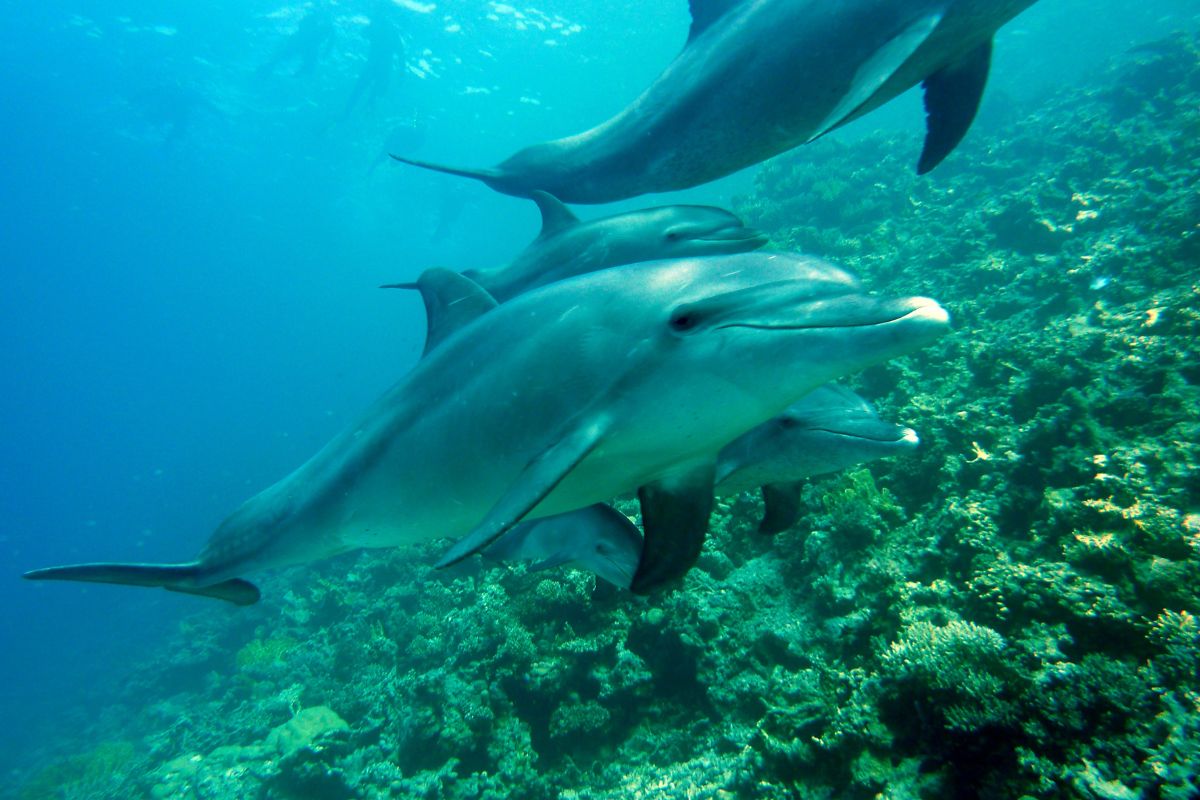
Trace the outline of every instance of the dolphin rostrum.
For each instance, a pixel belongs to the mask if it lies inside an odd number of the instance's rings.
[[[717,453],[724,444],[778,413],[801,395],[843,374],[914,349],[949,329],[946,310],[926,297],[871,297],[849,273],[816,258],[753,252],[617,267],[546,286],[479,313],[458,312],[462,323],[352,425],[291,474],[253,497],[222,522],[195,560],[177,564],[98,563],[55,567],[27,572],[26,577],[156,586],[244,603],[254,602],[259,591],[240,576],[254,570],[313,561],[358,548],[394,546],[446,536],[459,539],[437,565],[446,567],[486,547],[519,522],[574,510],[638,489],[646,538],[632,590],[647,592],[684,574],[699,555],[711,506]],[[428,270],[422,283],[475,286],[448,270]],[[447,299],[448,309],[473,307]]]
[[[730,212],[712,206],[672,205],[642,209],[582,222],[561,202],[545,192],[535,191],[530,194],[542,214],[542,227],[538,237],[508,264],[495,268],[464,271],[464,275],[477,283],[501,303],[525,291],[572,276],[625,264],[671,258],[743,252],[756,249],[766,243],[766,236],[751,228]],[[391,284],[387,288],[412,286],[408,284]]]
[[[927,133],[917,172],[927,173],[955,148],[972,122],[987,79],[994,32],[1036,0],[691,0],[692,24],[688,41],[678,56],[638,98],[612,118],[580,134],[527,147],[493,168],[472,169],[452,167],[392,155],[405,163],[481,180],[499,192],[523,197],[542,189],[569,203],[605,203],[648,193],[684,189],[719,178],[811,141],[867,113],[919,83],[924,87]]]

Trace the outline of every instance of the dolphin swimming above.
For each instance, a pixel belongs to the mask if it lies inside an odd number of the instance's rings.
[[[972,123],[987,79],[994,32],[1036,0],[691,0],[692,26],[685,48],[645,91],[617,115],[585,132],[525,148],[493,168],[472,169],[448,166],[392,155],[405,163],[480,180],[497,191],[522,197],[541,189],[569,203],[605,203],[648,193],[684,189],[719,178],[811,141],[871,111],[917,84],[923,84],[928,131],[917,172],[927,173],[953,150]]]
[[[535,191],[530,194],[542,214],[542,227],[538,237],[507,265],[489,269],[468,270],[461,273],[489,292],[497,301],[502,302],[531,289],[569,277],[620,265],[671,258],[734,253],[757,249],[766,243],[768,237],[751,228],[730,212],[712,206],[672,205],[642,209],[582,222],[561,202],[545,192]],[[389,284],[384,288],[411,288],[413,284]]]
[[[358,548],[394,546],[445,537],[458,539],[437,566],[447,566],[483,549],[520,521],[573,511],[637,489],[646,537],[632,589],[644,593],[682,576],[698,557],[711,507],[717,453],[721,447],[826,381],[924,345],[948,329],[948,313],[928,297],[871,297],[854,277],[827,262],[803,256],[753,252],[618,267],[552,284],[500,305],[446,302],[460,323],[405,376],[352,425],[291,474],[247,501],[220,525],[195,560],[176,564],[97,563],[54,567],[27,572],[25,577],[155,586],[246,604],[257,600],[258,590],[240,576],[255,570],[313,561]],[[448,287],[475,284],[447,270],[430,270],[421,282]]]
[[[793,526],[798,516],[802,481],[806,478],[838,471],[854,465],[914,450],[919,444],[919,438],[913,429],[881,420],[872,405],[850,390],[835,384],[829,384],[818,388],[787,408],[783,413],[752,429],[722,448],[718,457],[716,477],[716,494],[723,496],[761,488],[765,509],[759,530],[764,533],[776,533]]]

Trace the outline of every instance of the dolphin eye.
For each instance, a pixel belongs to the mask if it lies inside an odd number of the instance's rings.
[[[673,313],[669,321],[669,325],[672,330],[677,333],[685,333],[694,329],[700,321],[699,315],[693,310],[684,308],[677,310]]]
[[[665,238],[669,241],[675,241],[681,238],[681,232],[676,229],[670,229],[665,234]]]

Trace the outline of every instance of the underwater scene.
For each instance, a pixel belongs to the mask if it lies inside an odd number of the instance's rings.
[[[1200,797],[1200,17],[1192,0],[702,0],[616,1],[338,0],[175,2],[10,3],[0,37],[2,313],[0,596],[0,797],[16,800],[380,800],[384,798],[789,798],[1177,800]]]

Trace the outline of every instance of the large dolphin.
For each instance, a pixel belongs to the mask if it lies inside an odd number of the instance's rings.
[[[718,449],[825,381],[918,347],[948,330],[948,314],[928,297],[871,297],[849,273],[816,258],[754,252],[618,267],[545,286],[488,311],[487,303],[455,302],[448,289],[445,305],[462,322],[355,423],[294,472],[247,501],[220,525],[195,560],[176,564],[101,563],[54,567],[26,573],[26,577],[156,586],[244,603],[255,602],[259,591],[240,576],[257,569],[308,562],[358,548],[393,546],[445,536],[459,539],[438,564],[446,567],[485,547],[519,522],[577,509],[638,489],[646,538],[632,588],[643,593],[683,575],[698,556],[710,510]],[[421,281],[475,287],[471,282],[447,270],[432,270]]]
[[[919,83],[924,85],[928,130],[917,171],[928,172],[953,150],[972,122],[987,79],[994,32],[1035,0],[691,0],[692,28],[684,50],[642,94],[616,116],[583,133],[527,147],[493,168],[466,169],[397,157],[408,163],[481,180],[497,191],[524,197],[540,189],[570,203],[604,203],[647,193],[683,189],[727,175],[812,140],[867,113]]]
[[[530,194],[542,214],[542,228],[537,238],[509,263],[500,267],[465,271],[463,274],[487,290],[500,303],[531,289],[569,277],[620,265],[671,258],[734,253],[757,249],[766,243],[768,237],[751,228],[730,212],[712,206],[670,205],[636,210],[582,222],[561,202],[545,192],[535,191]]]

